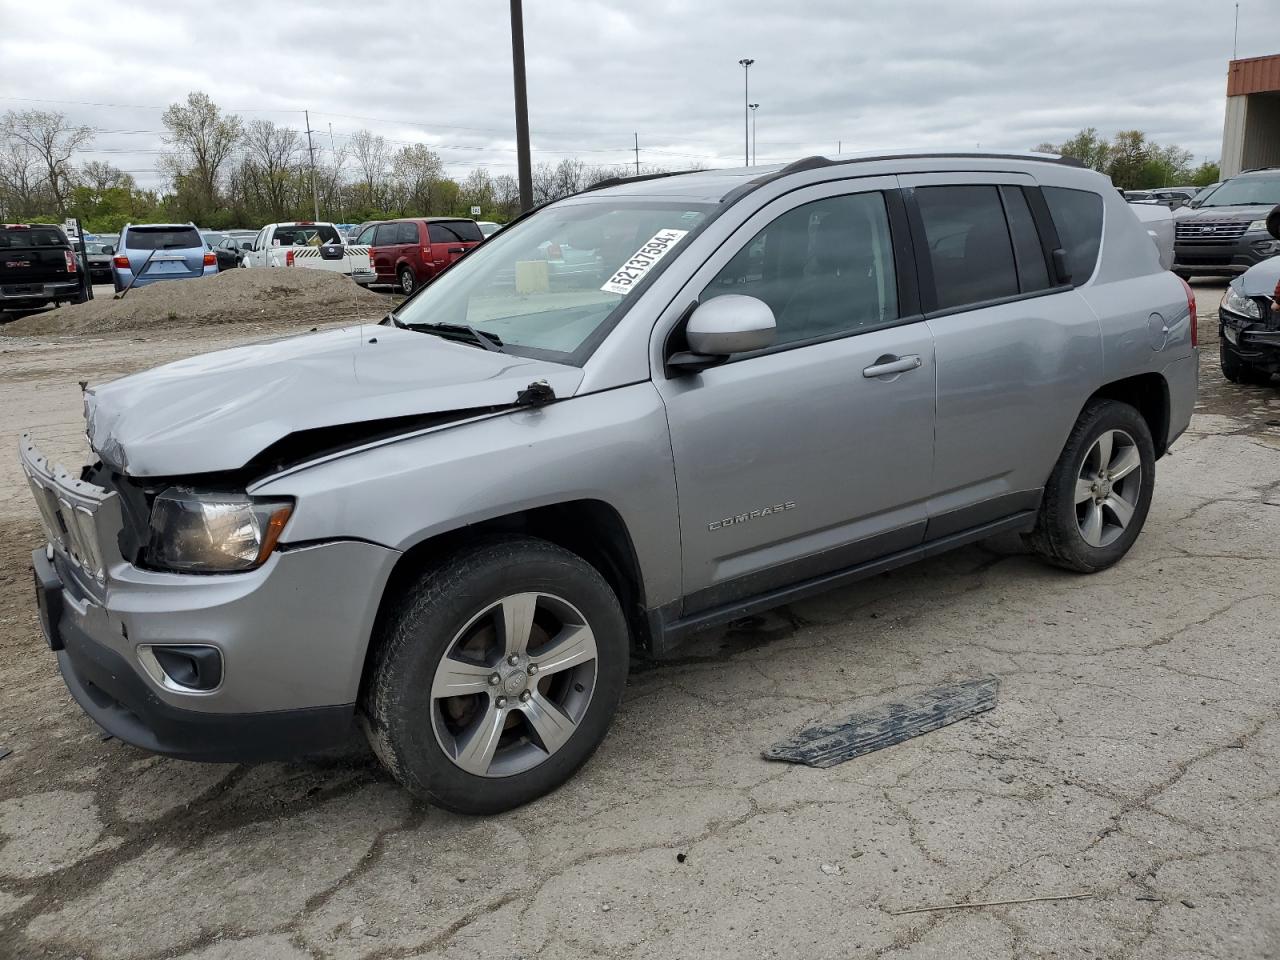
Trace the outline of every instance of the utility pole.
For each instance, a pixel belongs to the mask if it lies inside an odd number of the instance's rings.
[[[638,132],[634,133],[635,141],[635,172],[638,177],[640,174],[640,164],[639,157],[638,136]]]
[[[318,198],[316,185],[315,164],[314,148],[312,138],[312,132],[309,121],[309,110],[304,110],[304,116],[306,121],[310,167],[311,186],[313,197],[313,204],[314,220],[319,221]]]
[[[533,198],[526,82],[522,10],[522,0],[510,0],[510,10],[515,109],[520,203],[521,211],[526,212],[533,207]]]
[[[743,58],[738,61],[744,69],[744,166],[750,166],[749,113],[749,68],[755,61],[749,58]]]
[[[1235,3],[1233,39],[1233,60],[1238,58],[1238,32],[1239,10],[1239,2]]]
[[[333,155],[335,166],[334,188],[333,192],[336,194],[339,211],[339,215],[340,221],[345,221],[345,216],[342,199],[341,192],[338,188],[338,176],[336,147],[334,141],[333,131],[331,122],[329,122],[329,130],[331,142],[331,152]]]
[[[756,112],[760,103],[752,103],[748,105],[751,112],[751,165],[755,165],[757,161],[756,140]]]
[[[837,140],[839,141],[838,142],[837,154],[840,155],[842,151],[842,141]]]

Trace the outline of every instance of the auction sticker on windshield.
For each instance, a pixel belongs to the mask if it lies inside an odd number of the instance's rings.
[[[666,255],[690,231],[666,228],[660,231],[631,256],[600,289],[604,291],[624,295],[640,282],[650,269]]]

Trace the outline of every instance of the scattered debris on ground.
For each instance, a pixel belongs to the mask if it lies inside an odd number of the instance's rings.
[[[802,763],[812,767],[825,768],[904,741],[992,709],[995,705],[1000,681],[996,677],[987,677],[928,690],[910,699],[879,706],[852,715],[836,723],[807,728],[795,736],[776,743],[763,752],[765,759]]]
[[[252,322],[273,322],[306,325],[336,321],[381,319],[394,302],[355,284],[350,278],[317,269],[232,269],[209,277],[160,283],[132,289],[124,299],[100,298],[23,317],[0,328],[8,336],[98,335],[127,331],[156,332],[181,328]]]

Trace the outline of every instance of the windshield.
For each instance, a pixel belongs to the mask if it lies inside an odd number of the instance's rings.
[[[319,246],[323,244],[337,243],[341,242],[337,231],[331,224],[312,224],[292,226],[277,226],[273,238],[273,244],[284,246],[298,246],[302,245]]]
[[[549,208],[497,233],[399,308],[396,319],[407,326],[437,324],[469,325],[498,338],[507,352],[580,365],[609,330],[608,321],[632,289],[682,245],[713,209],[712,205],[677,201],[628,201],[618,198],[603,198]]]
[[[1248,176],[1225,181],[1215,190],[1201,201],[1201,207],[1237,206],[1244,205],[1274,205],[1280,202],[1280,176]]]
[[[199,234],[194,228],[174,227],[130,227],[127,232],[125,242],[126,249],[137,250],[188,249],[201,248],[205,245]]]

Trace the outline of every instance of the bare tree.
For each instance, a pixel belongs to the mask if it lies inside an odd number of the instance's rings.
[[[440,201],[438,186],[445,178],[443,163],[437,154],[421,143],[404,147],[395,154],[392,163],[394,180],[400,193],[400,207],[407,212],[423,215],[445,211],[438,209]]]
[[[161,118],[167,130],[163,140],[173,149],[161,160],[172,176],[179,195],[188,194],[195,208],[192,212],[199,219],[218,208],[218,192],[225,165],[231,157],[242,136],[242,122],[238,115],[224,114],[208,95],[197,91],[188,94],[185,104],[171,104]]]
[[[10,111],[5,114],[0,130],[5,138],[23,144],[31,150],[43,167],[44,176],[58,214],[63,216],[66,211],[66,200],[73,182],[72,154],[93,141],[90,127],[69,124],[65,115],[59,112],[31,110],[19,112]]]
[[[0,221],[25,219],[29,215],[38,213],[47,193],[41,190],[45,179],[40,174],[39,162],[33,150],[21,141],[5,139],[0,145]]]
[[[85,186],[98,193],[109,189],[122,188],[133,189],[136,185],[133,177],[129,174],[107,162],[101,161],[90,161],[82,166],[79,171],[79,181]]]
[[[483,168],[475,168],[466,178],[461,185],[460,192],[460,200],[468,209],[473,206],[478,206],[486,213],[490,212],[494,204],[494,184],[487,170]]]
[[[282,220],[292,204],[295,185],[297,178],[302,137],[300,132],[291,128],[281,127],[268,120],[255,120],[244,131],[244,143],[246,164],[245,173],[269,211],[273,221]]]
[[[368,129],[360,129],[349,138],[349,146],[353,157],[361,173],[365,194],[365,200],[370,206],[379,207],[385,191],[385,172],[388,164],[387,147],[384,137],[372,134]]]

